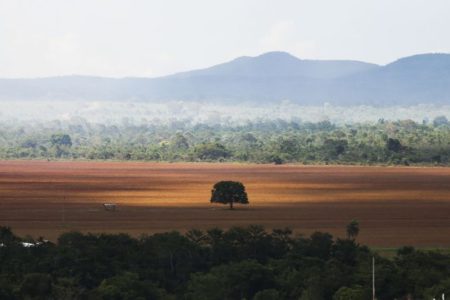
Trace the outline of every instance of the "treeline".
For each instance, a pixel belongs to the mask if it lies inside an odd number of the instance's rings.
[[[325,299],[344,300],[355,299],[360,300],[371,299],[372,273],[372,257],[376,258],[376,299],[436,299],[443,293],[450,293],[450,256],[436,251],[419,251],[409,246],[399,249],[395,257],[389,259],[381,257],[365,246],[358,244],[353,238],[335,239],[329,234],[317,232],[308,237],[294,236],[289,229],[280,229],[269,232],[258,226],[250,226],[245,228],[235,227],[225,231],[217,228],[206,231],[192,230],[183,235],[177,232],[160,233],[133,238],[125,234],[84,234],[72,232],[61,235],[56,244],[42,240],[34,241],[28,238],[25,244],[6,227],[0,227],[0,299],[182,299],[203,300],[244,299],[265,300],[289,299],[316,300]]]
[[[0,125],[0,159],[68,159],[113,160],[174,161],[230,161],[264,163],[345,164],[380,164],[407,165],[411,164],[448,165],[450,161],[450,125],[446,117],[438,117],[432,122],[420,124],[410,120],[391,122],[381,120],[375,124],[336,125],[327,121],[316,123],[288,122],[282,120],[274,121],[249,122],[244,125],[220,125],[192,124],[185,122],[173,122],[166,124],[133,125],[126,122],[120,125],[93,124],[80,119],[65,122],[6,124]]]

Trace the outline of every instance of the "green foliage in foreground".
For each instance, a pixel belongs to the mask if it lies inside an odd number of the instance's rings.
[[[371,262],[374,255],[376,260],[376,273],[377,299],[431,299],[443,293],[450,293],[450,255],[431,251],[418,251],[411,247],[403,247],[391,260],[381,257],[353,239],[334,239],[330,234],[317,232],[308,237],[294,236],[289,229],[275,230],[268,232],[258,226],[250,226],[245,228],[235,227],[225,231],[217,228],[206,231],[193,230],[184,235],[177,232],[169,232],[133,238],[125,234],[84,234],[73,232],[62,234],[56,244],[41,240],[31,247],[22,247],[22,240],[13,234],[9,228],[0,226],[0,299],[188,299],[197,300],[250,299],[259,300],[272,299],[336,299],[371,299]]]
[[[310,123],[278,121],[250,122],[244,125],[210,125],[202,124],[192,125],[188,123],[178,122],[163,124],[134,125],[127,123],[120,125],[110,125],[89,123],[83,120],[74,120],[65,122],[5,124],[0,124],[0,159],[66,159],[172,161],[229,161],[267,163],[279,163],[293,162],[309,164],[399,164],[404,165],[415,164],[450,165],[450,126],[448,120],[436,118],[435,122],[419,124],[409,120],[393,122],[380,121],[374,124],[333,125],[329,122]]]

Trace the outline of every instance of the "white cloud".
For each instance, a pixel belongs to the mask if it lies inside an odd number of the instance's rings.
[[[197,0],[184,1],[174,0],[136,0],[132,1],[114,0],[0,0],[0,77],[26,77],[77,74],[108,76],[157,76],[197,68],[206,67],[229,60],[242,55],[254,55],[273,50],[287,51],[301,58],[324,59],[355,59],[378,63],[387,63],[406,55],[429,52],[450,52],[450,39],[446,38],[450,33],[449,0],[380,0],[376,1],[344,0],[339,1],[319,0],[285,0],[277,4],[272,0],[237,0],[219,1]]]

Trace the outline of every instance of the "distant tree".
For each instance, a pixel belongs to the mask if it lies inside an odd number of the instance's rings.
[[[25,140],[24,140],[21,145],[24,148],[36,148],[38,144],[36,141],[36,140],[30,138]]]
[[[335,125],[330,122],[331,121],[326,120],[325,121],[321,121],[315,124],[315,127],[320,130],[327,130],[327,131],[331,130],[335,128]]]
[[[241,135],[240,140],[241,142],[252,143],[256,143],[257,141],[257,139],[253,134],[249,133],[245,133]]]
[[[323,147],[327,154],[330,158],[335,158],[345,152],[348,146],[348,141],[345,139],[337,139],[339,140],[333,139],[326,139],[324,142]]]
[[[71,137],[67,134],[53,134],[51,137],[51,144],[54,146],[72,146],[72,144]]]
[[[216,142],[214,143],[207,143],[201,144],[196,146],[194,152],[199,159],[204,160],[214,160],[222,158],[226,158],[230,156],[232,154],[221,144]]]
[[[448,119],[444,116],[440,116],[436,117],[433,121],[433,125],[436,127],[442,125],[447,125],[448,123]]]
[[[176,150],[185,150],[189,148],[189,143],[187,139],[183,134],[179,133],[177,133],[173,138],[171,143],[173,148]]]
[[[398,152],[402,150],[403,147],[398,139],[388,138],[387,142],[386,143],[386,148],[390,151],[394,152]]]
[[[347,237],[350,239],[354,239],[359,233],[359,224],[356,220],[352,220],[347,226],[346,229]]]
[[[249,204],[247,194],[245,190],[245,186],[241,182],[229,181],[220,181],[214,185],[212,191],[212,195],[210,201],[212,203],[218,203],[229,204],[231,210],[233,208],[233,203]]]
[[[282,137],[278,142],[279,150],[281,153],[285,153],[293,155],[297,152],[299,146],[297,140],[294,138],[286,137]]]
[[[269,157],[269,161],[277,165],[279,165],[283,164],[283,160],[280,156],[276,155],[272,155]]]

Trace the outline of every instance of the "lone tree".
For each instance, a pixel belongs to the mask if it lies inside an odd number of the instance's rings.
[[[233,203],[247,204],[249,203],[246,191],[244,186],[241,182],[229,181],[220,181],[215,184],[212,190],[212,195],[210,201],[212,203],[216,203],[229,204],[231,210],[233,208]]]
[[[347,225],[346,230],[346,231],[348,239],[355,239],[356,237],[359,233],[359,225],[358,221],[354,220],[353,220]]]

